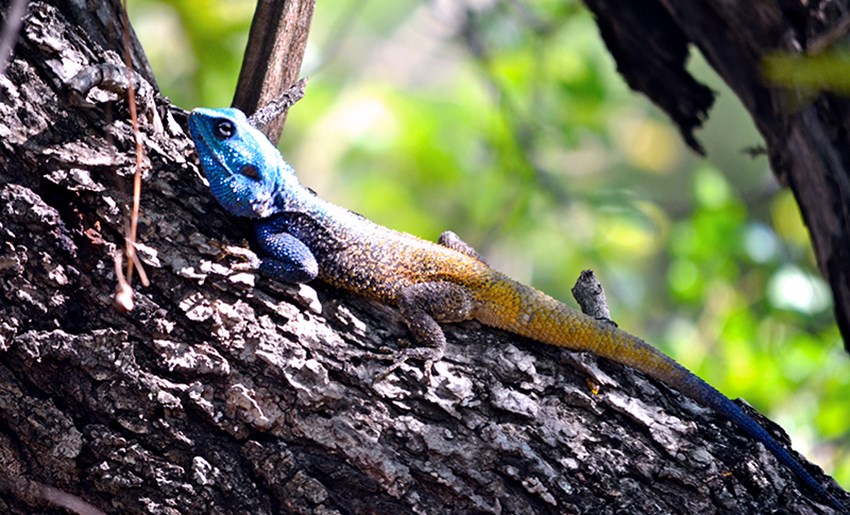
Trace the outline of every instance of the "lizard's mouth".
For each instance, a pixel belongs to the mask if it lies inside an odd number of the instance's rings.
[[[204,129],[202,124],[194,113],[189,117],[188,124],[189,132],[195,144],[197,154],[201,162],[201,169],[206,177],[208,173],[208,170],[217,169],[229,171],[226,163],[223,158],[219,153],[214,151],[210,142],[210,137]]]

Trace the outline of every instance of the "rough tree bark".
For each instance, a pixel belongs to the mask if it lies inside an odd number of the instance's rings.
[[[11,514],[66,509],[86,513],[276,513],[548,512],[552,513],[765,512],[782,508],[795,512],[826,512],[764,448],[740,436],[734,427],[668,389],[622,367],[548,347],[468,323],[449,327],[447,355],[428,386],[414,363],[379,384],[372,379],[388,364],[374,355],[395,349],[406,333],[394,310],[322,286],[289,287],[264,279],[245,267],[245,225],[225,215],[210,197],[194,163],[189,142],[180,124],[186,114],[157,97],[152,105],[143,103],[141,127],[147,155],[138,249],[152,285],[136,292],[136,310],[124,314],[113,307],[115,253],[122,247],[134,165],[134,142],[123,97],[95,89],[90,110],[68,104],[63,84],[86,66],[107,62],[119,65],[120,36],[108,32],[120,22],[96,24],[92,20],[116,15],[112,5],[88,12],[81,2],[32,2],[8,73],[0,81],[0,509]]]
[[[765,79],[763,71],[766,57],[778,53],[804,55],[810,47],[822,48],[823,37],[837,27],[846,27],[850,4],[847,0],[778,1],[730,0],[584,0],[597,19],[601,34],[617,63],[619,70],[631,87],[644,93],[666,111],[679,126],[686,141],[695,149],[701,150],[692,132],[705,117],[713,101],[713,93],[693,78],[685,68],[690,44],[695,45],[748,109],[765,140],[772,169],[780,183],[791,188],[810,232],[819,267],[832,288],[835,316],[846,347],[850,352],[850,171],[850,100],[827,92],[790,91]],[[845,39],[847,34],[839,33],[836,41]]]

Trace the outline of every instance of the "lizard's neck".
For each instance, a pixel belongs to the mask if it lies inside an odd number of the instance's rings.
[[[372,223],[346,209],[336,205],[320,197],[314,192],[300,183],[294,171],[287,163],[283,162],[283,168],[274,198],[273,214],[290,215],[305,215],[326,228],[332,228],[336,230],[347,230],[353,227],[364,227],[369,226],[370,230],[375,230]]]
[[[322,216],[327,215],[337,207],[335,205],[319,197],[312,191],[300,184],[296,178],[292,177],[287,179],[283,185],[275,195],[274,206],[275,213],[302,213],[315,216]]]

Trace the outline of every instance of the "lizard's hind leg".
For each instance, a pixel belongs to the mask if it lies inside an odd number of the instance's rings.
[[[430,384],[432,365],[442,359],[446,345],[445,335],[438,322],[458,322],[472,319],[474,302],[466,287],[447,282],[428,282],[411,285],[405,288],[399,293],[398,304],[400,312],[416,342],[425,347],[408,348],[378,379],[384,378],[411,358],[424,361],[424,369]]]
[[[450,230],[446,230],[438,237],[438,244],[456,251],[478,260],[486,265],[487,263],[483,256],[470,245],[461,239],[457,234]]]

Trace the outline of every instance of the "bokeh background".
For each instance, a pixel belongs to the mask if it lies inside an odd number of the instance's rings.
[[[744,109],[697,53],[688,65],[694,74],[720,94],[705,127],[697,134],[707,151],[707,159],[689,152],[666,117],[644,98],[631,92],[618,75],[590,15],[579,2],[566,0],[318,0],[302,74],[311,77],[306,97],[291,110],[279,148],[305,183],[327,198],[388,226],[434,240],[443,229],[451,229],[484,254],[495,267],[571,303],[569,291],[582,269],[593,269],[605,286],[614,319],[625,329],[648,340],[731,397],[742,397],[790,431],[795,448],[833,474],[845,488],[850,488],[850,365],[832,315],[831,293],[816,268],[808,234],[790,191],[779,188],[760,149],[763,143]],[[150,59],[163,93],[183,108],[227,106],[231,103],[255,2],[224,0],[137,0],[130,3],[132,23]]]

